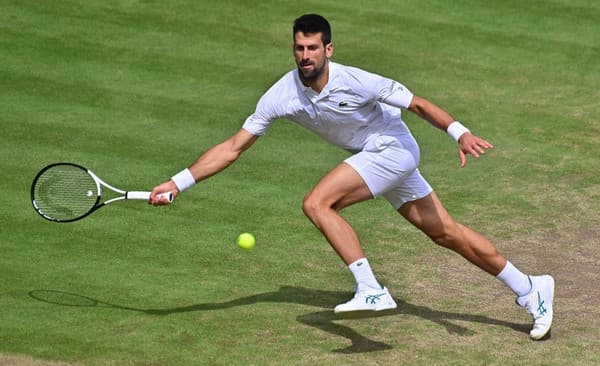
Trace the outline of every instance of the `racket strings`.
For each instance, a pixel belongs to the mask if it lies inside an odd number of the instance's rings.
[[[56,220],[71,220],[77,218],[86,214],[95,207],[99,194],[96,182],[86,171],[76,166],[64,165],[57,165],[48,169],[38,177],[33,190],[34,198],[34,204],[38,210],[44,215]]]

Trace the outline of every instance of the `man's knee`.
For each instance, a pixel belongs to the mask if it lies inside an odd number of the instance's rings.
[[[302,209],[303,213],[310,219],[313,221],[317,217],[318,213],[323,207],[323,203],[312,194],[308,194],[303,200]]]
[[[327,199],[319,196],[312,193],[309,193],[304,199],[302,206],[302,209],[305,215],[314,222],[318,219],[319,216],[323,214],[327,214],[331,213],[331,210],[338,212],[340,210],[337,203],[332,203]]]

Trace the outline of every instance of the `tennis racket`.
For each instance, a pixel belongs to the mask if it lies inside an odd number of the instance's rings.
[[[139,200],[148,201],[151,193],[144,191],[125,191],[114,187],[106,183],[90,170],[78,165],[70,163],[55,163],[45,167],[37,174],[32,183],[31,190],[31,198],[34,209],[45,219],[55,222],[72,222],[83,218],[107,204],[122,200]],[[103,192],[102,187],[108,188],[119,196],[101,202]],[[159,197],[166,197],[170,203],[173,199],[172,193],[164,193]]]

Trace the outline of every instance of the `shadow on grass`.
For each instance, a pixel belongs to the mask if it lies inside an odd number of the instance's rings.
[[[298,316],[297,320],[302,323],[350,340],[352,344],[346,348],[333,351],[339,353],[359,353],[390,349],[393,348],[388,344],[372,340],[360,334],[349,327],[335,323],[336,320],[347,319],[359,319],[399,315],[410,315],[419,317],[443,326],[448,333],[464,336],[469,336],[476,333],[463,326],[452,323],[451,320],[488,324],[506,327],[524,333],[528,333],[529,325],[514,323],[478,315],[472,315],[434,310],[425,306],[414,305],[400,299],[394,298],[398,305],[397,309],[377,313],[371,312],[353,313],[347,316],[339,316],[334,314],[332,310],[319,311]],[[279,290],[250,296],[224,302],[204,303],[181,307],[154,309],[146,309],[130,307],[105,302],[89,297],[62,291],[52,290],[34,290],[29,292],[30,297],[39,301],[63,306],[82,307],[103,307],[140,312],[152,315],[166,315],[189,312],[218,310],[266,302],[273,303],[294,303],[323,308],[331,309],[337,304],[348,300],[354,293],[334,291],[317,290],[300,287],[283,286]]]

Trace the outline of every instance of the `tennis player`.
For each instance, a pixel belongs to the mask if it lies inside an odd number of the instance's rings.
[[[381,311],[396,308],[396,304],[388,289],[377,281],[354,230],[339,213],[345,207],[380,196],[384,197],[399,214],[441,246],[451,249],[507,285],[517,296],[516,302],[533,315],[532,339],[541,339],[550,332],[553,316],[554,279],[550,275],[527,276],[503,257],[488,239],[454,220],[445,209],[430,185],[419,171],[419,147],[401,117],[401,109],[412,112],[448,134],[457,142],[461,167],[465,166],[468,155],[478,157],[493,145],[473,133],[444,110],[425,99],[413,94],[406,86],[388,78],[330,61],[333,54],[330,25],[326,19],[316,14],[306,14],[295,20],[293,28],[293,53],[297,67],[283,76],[260,98],[255,111],[232,137],[206,151],[189,167],[153,189],[150,202],[155,205],[167,204],[156,195],[171,191],[174,196],[197,183],[221,171],[237,160],[278,118],[288,119],[312,131],[330,143],[348,151],[351,155],[325,175],[305,197],[302,208],[305,214],[322,233],[350,270],[356,281],[355,296],[347,302],[336,306],[334,313],[358,311]]]

